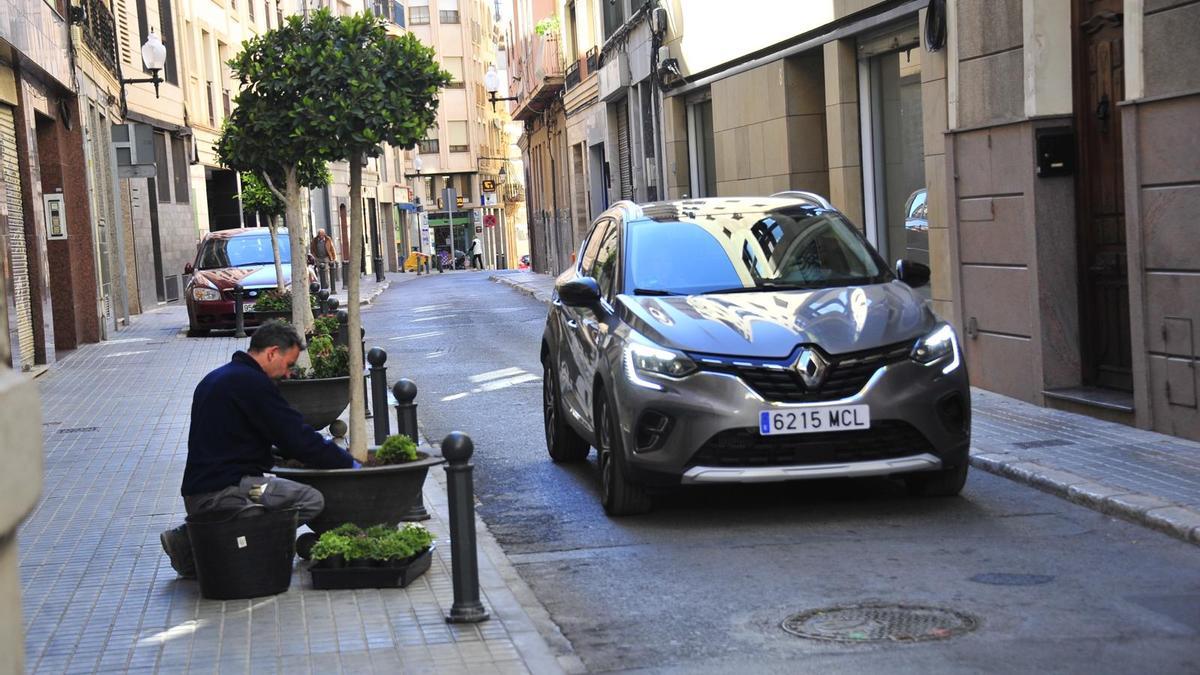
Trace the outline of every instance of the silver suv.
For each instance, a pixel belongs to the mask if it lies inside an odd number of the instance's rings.
[[[965,481],[970,433],[968,377],[956,333],[912,289],[929,283],[929,267],[899,260],[894,274],[854,226],[821,199],[771,197],[689,200],[644,205],[620,202],[596,219],[573,267],[559,276],[541,347],[545,432],[549,455],[557,462],[585,461],[592,445],[598,449],[603,505],[609,515],[635,514],[650,509],[647,487],[664,484],[740,483],[901,474],[913,494],[958,495]]]

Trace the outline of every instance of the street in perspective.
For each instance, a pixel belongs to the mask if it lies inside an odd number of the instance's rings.
[[[1200,1],[1063,0],[747,0],[737,6],[686,0],[393,0],[389,2],[0,0],[0,457],[0,673],[1194,673],[1200,670],[1200,243],[1192,215],[1200,206]]]

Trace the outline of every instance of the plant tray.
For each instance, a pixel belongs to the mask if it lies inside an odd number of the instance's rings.
[[[352,567],[332,568],[310,567],[314,589],[327,590],[371,588],[403,588],[428,570],[431,566],[433,546],[401,566],[385,567]]]

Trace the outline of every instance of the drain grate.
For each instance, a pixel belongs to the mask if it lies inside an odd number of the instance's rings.
[[[872,604],[816,609],[789,616],[782,624],[782,628],[790,634],[809,639],[850,643],[885,642],[915,642],[946,639],[968,633],[976,629],[979,622],[974,617],[958,611],[926,606]]]
[[[63,428],[57,431],[57,433],[62,434],[89,432],[97,431],[99,427],[92,426],[87,427]]]
[[[999,573],[982,573],[970,577],[970,581],[984,584],[1006,586],[1029,586],[1045,584],[1053,581],[1055,577],[1051,575],[1000,573]]]

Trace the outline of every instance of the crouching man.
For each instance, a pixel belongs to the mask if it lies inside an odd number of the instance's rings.
[[[286,376],[300,355],[302,341],[293,326],[272,320],[259,327],[252,337],[248,352],[237,351],[229,362],[205,376],[194,391],[186,461],[181,490],[187,515],[235,509],[258,503],[270,510],[298,509],[298,521],[303,524],[322,512],[324,497],[310,486],[264,474],[274,466],[272,445],[285,457],[297,459],[309,467],[327,469],[350,468],[358,465],[347,452],[304,423],[301,414],[289,405],[280,393],[275,381]],[[185,525],[161,533],[160,540],[176,572],[187,579],[195,576],[194,560]]]

